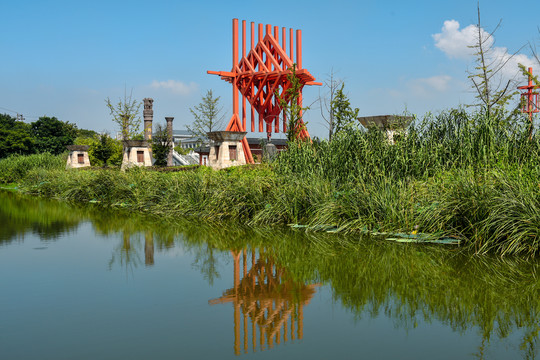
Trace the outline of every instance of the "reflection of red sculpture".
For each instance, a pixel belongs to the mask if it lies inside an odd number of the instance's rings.
[[[287,54],[287,33],[286,28],[282,28],[282,44],[279,43],[279,28],[266,25],[266,30],[263,37],[263,24],[258,24],[258,44],[254,45],[255,24],[251,21],[251,46],[249,52],[246,56],[246,20],[242,21],[242,58],[238,62],[238,19],[233,19],[233,67],[230,72],[222,71],[208,71],[209,74],[219,75],[224,80],[230,82],[233,86],[233,114],[227,127],[226,131],[246,131],[246,98],[251,106],[251,131],[255,133],[255,111],[259,113],[258,126],[258,132],[264,132],[264,123],[266,123],[266,132],[271,133],[273,128],[276,133],[280,132],[279,116],[282,110],[276,95],[276,91],[285,101],[290,102],[286,91],[292,85],[287,77],[291,72],[290,70],[296,62],[296,75],[302,85],[322,85],[313,81],[316,79],[306,70],[302,68],[301,30],[296,30],[296,58],[293,52],[294,44],[293,29],[289,29],[289,54]],[[242,141],[247,163],[253,163],[253,158],[245,137]],[[242,95],[242,116],[240,120],[238,100],[238,90]],[[304,126],[298,137],[306,139],[309,135]],[[283,115],[282,131],[286,133],[287,119]],[[299,100],[300,107],[302,104],[302,95],[300,89]]]
[[[210,305],[232,302],[234,307],[235,354],[240,355],[241,322],[240,317],[242,312],[243,318],[243,337],[244,353],[248,351],[248,336],[250,331],[252,336],[252,350],[255,351],[257,346],[257,327],[258,329],[260,346],[263,350],[266,341],[267,348],[272,348],[275,342],[280,345],[281,339],[281,334],[283,330],[283,341],[288,341],[288,335],[293,341],[296,337],[300,340],[303,336],[303,306],[308,304],[315,293],[316,284],[308,285],[297,283],[290,279],[285,269],[274,266],[271,260],[260,258],[256,261],[254,251],[252,254],[251,267],[248,272],[246,254],[244,249],[243,254],[243,276],[240,280],[240,251],[233,251],[234,265],[234,287],[225,291],[222,297],[208,301]],[[251,321],[251,331],[248,327],[248,316]]]

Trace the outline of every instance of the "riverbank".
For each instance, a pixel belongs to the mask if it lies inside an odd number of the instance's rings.
[[[471,169],[442,173],[423,181],[386,181],[358,184],[354,187],[339,189],[324,179],[305,179],[279,175],[269,166],[238,168],[218,172],[205,168],[187,172],[163,173],[136,168],[126,172],[99,169],[87,170],[31,169],[18,185],[21,192],[78,203],[90,203],[109,208],[119,208],[166,217],[195,217],[213,221],[236,220],[249,225],[280,225],[296,223],[312,227],[332,225],[335,232],[348,233],[383,232],[424,233],[461,239],[463,248],[479,253],[494,252],[501,255],[514,254],[533,255],[538,252],[538,235],[540,231],[540,212],[536,185],[532,178],[519,169],[504,172],[494,170],[480,174]]]
[[[540,250],[540,165],[540,143],[537,137],[527,141],[527,128],[502,118],[490,119],[461,112],[450,112],[412,126],[407,137],[392,145],[385,141],[383,133],[350,129],[335,136],[332,142],[294,143],[271,165],[249,166],[217,171],[202,167],[192,171],[167,173],[136,168],[126,172],[115,169],[64,170],[62,166],[49,166],[54,162],[47,158],[18,170],[13,157],[0,161],[0,174],[18,173],[20,177],[0,178],[3,182],[16,181],[23,192],[79,203],[94,203],[104,207],[121,208],[168,217],[189,216],[213,221],[236,220],[251,226],[266,225],[304,224],[310,229],[332,228],[336,233],[384,233],[427,234],[434,239],[443,237],[461,240],[461,249],[477,253],[495,253],[501,256],[515,254],[534,257]],[[26,165],[32,161],[20,159]]]

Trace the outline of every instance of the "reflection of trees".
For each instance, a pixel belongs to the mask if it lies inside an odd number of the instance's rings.
[[[303,336],[303,307],[309,303],[315,292],[316,285],[307,285],[293,281],[290,277],[286,269],[275,265],[271,259],[260,254],[258,261],[253,250],[251,257],[251,264],[249,271],[246,250],[241,251],[232,251],[234,262],[234,287],[225,291],[222,297],[208,301],[212,305],[232,302],[234,309],[234,344],[235,354],[240,355],[241,332],[243,332],[243,345],[244,353],[248,352],[249,333],[251,333],[251,343],[253,352],[257,350],[257,333],[261,350],[272,348],[275,343],[280,345],[283,336],[283,341],[294,340],[295,336],[300,340]],[[240,278],[240,258],[243,254],[242,269],[242,278]],[[251,323],[251,327],[248,326],[248,318]]]
[[[219,278],[220,276],[217,270],[218,262],[216,255],[216,249],[206,244],[203,246],[199,246],[195,248],[195,259],[192,265],[196,268],[198,268],[210,285],[213,285],[215,279]]]
[[[25,196],[12,192],[2,191],[0,194],[0,217],[2,220],[2,226],[0,226],[0,244],[4,243],[8,243],[16,239],[23,239],[26,232],[31,232],[39,236],[41,240],[56,240],[63,234],[67,232],[72,231],[77,227],[81,218],[78,209],[71,207],[64,203]]]
[[[319,281],[332,283],[333,296],[358,318],[368,315],[375,316],[382,312],[395,321],[397,326],[408,328],[413,327],[421,320],[428,322],[437,319],[457,331],[479,328],[483,340],[479,347],[480,358],[484,347],[488,346],[493,337],[506,338],[517,330],[526,332],[521,349],[531,354],[537,351],[538,332],[536,331],[540,317],[540,284],[535,275],[540,269],[540,262],[515,258],[475,257],[458,253],[448,248],[390,244],[365,239],[361,241],[335,241],[335,237],[327,239],[324,235],[309,241],[285,243],[275,247],[277,259],[283,259],[292,273],[310,277],[316,271]],[[296,259],[289,253],[296,253]]]
[[[123,231],[122,236],[122,240],[119,245],[117,245],[113,251],[111,259],[109,262],[109,269],[113,269],[112,268],[114,264],[118,264],[126,270],[126,277],[129,272],[133,273],[133,269],[137,267],[141,262],[141,258],[138,252],[138,248],[137,243],[132,247],[132,236],[129,231]]]
[[[154,265],[154,237],[152,232],[150,231],[146,231],[145,234],[145,264],[146,266],[150,266]]]
[[[128,271],[143,263],[151,267],[156,260],[154,252],[164,252],[177,245],[192,252],[196,259],[194,264],[210,283],[219,276],[217,262],[222,252],[240,248],[265,249],[264,258],[272,259],[272,274],[277,275],[275,268],[288,269],[280,275],[281,290],[285,280],[297,284],[318,282],[331,283],[333,296],[356,317],[373,316],[383,313],[394,320],[397,326],[407,328],[414,327],[417,321],[437,319],[457,331],[480,328],[485,348],[495,338],[506,338],[517,331],[526,332],[518,345],[525,357],[533,358],[538,349],[540,309],[540,282],[537,277],[540,272],[540,263],[536,260],[467,255],[448,248],[391,244],[365,239],[337,237],[332,235],[312,235],[275,228],[252,230],[235,224],[229,227],[224,224],[207,224],[191,219],[162,219],[114,210],[71,207],[63,203],[19,196],[14,193],[1,193],[0,198],[0,215],[3,220],[0,229],[0,244],[12,241],[21,233],[40,229],[44,238],[51,238],[75,228],[82,219],[90,219],[96,232],[103,234],[121,234],[122,238],[113,250],[111,266],[118,263]],[[240,313],[250,318],[252,310],[244,310],[240,303]],[[479,344],[478,356],[482,357],[483,345]],[[272,311],[280,306],[273,303]],[[260,260],[267,270],[269,265]],[[265,327],[265,336],[270,333]],[[245,294],[252,290],[245,288]],[[265,307],[259,302],[259,309]]]

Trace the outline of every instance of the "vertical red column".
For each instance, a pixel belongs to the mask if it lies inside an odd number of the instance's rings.
[[[297,69],[301,69],[302,67],[302,34],[301,30],[297,30],[296,33],[297,40],[296,43],[296,54],[297,62],[296,60],[297,65]]]
[[[246,22],[244,19],[242,22],[242,58],[245,58],[246,54]],[[242,127],[241,131],[246,131],[246,99],[243,93],[242,96]]]
[[[272,117],[272,121],[274,125],[274,131],[275,133],[279,133],[279,114],[275,114],[274,108],[279,105],[278,100],[274,95],[273,102],[272,113],[273,119]],[[278,26],[274,26],[274,37],[277,43],[279,44],[279,28]],[[278,70],[279,72],[279,69],[275,69]]]
[[[251,44],[250,51],[253,51],[254,47],[255,26],[254,22],[251,22]],[[255,126],[254,109],[253,105],[251,105],[251,131],[254,132],[255,130]],[[251,99],[253,99],[254,95],[254,86],[251,86]]]
[[[297,70],[302,69],[302,34],[301,30],[296,30],[297,41],[296,42],[296,48],[297,66]],[[298,99],[298,106],[299,104],[301,110],[303,104],[303,100],[302,89],[299,90]],[[302,120],[303,116],[303,112],[304,111],[300,110],[300,119]]]
[[[294,51],[293,53],[294,45],[294,41],[293,30],[291,27],[289,30],[290,48],[289,52],[290,54],[290,58],[293,63],[294,63]]]
[[[532,105],[533,101],[533,93],[532,74],[532,67],[529,67],[528,70],[529,74],[528,79],[528,85],[529,89],[528,90],[528,105],[527,109],[529,113],[529,119],[532,125],[533,107]]]
[[[237,71],[236,69],[238,62],[238,19],[233,19],[233,50],[232,48],[233,53],[232,57],[233,67],[232,72],[236,75]],[[235,76],[232,83],[233,87],[233,116],[236,116],[237,122],[239,119],[238,93],[238,87],[236,82],[237,80],[236,76]]]
[[[259,132],[263,132],[263,122],[264,124],[263,117],[263,109],[258,109],[259,117]],[[259,43],[261,43],[263,39],[263,24],[260,23],[258,27],[258,39]],[[261,91],[259,97],[259,103],[260,105],[263,101],[263,91]],[[264,61],[261,50],[258,54],[262,62],[263,61]],[[263,71],[263,64],[259,64],[259,71]],[[265,85],[261,85],[261,83],[258,83],[259,88]]]

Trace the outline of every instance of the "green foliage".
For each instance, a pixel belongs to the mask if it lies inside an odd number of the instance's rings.
[[[112,116],[112,119],[120,128],[123,140],[130,140],[139,135],[140,135],[139,130],[141,119],[139,113],[142,102],[139,102],[132,98],[132,91],[128,97],[126,91],[124,94],[124,98],[119,100],[116,104],[113,104],[109,98],[106,99],[106,104]]]
[[[334,98],[331,103],[332,118],[334,122],[334,135],[341,131],[352,126],[357,124],[358,120],[357,121],[359,110],[358,108],[352,108],[349,100],[343,90],[344,88],[344,83],[342,83],[341,87],[336,93]]]
[[[59,121],[56,117],[41,117],[36,121],[31,124],[31,132],[34,138],[34,148],[36,153],[49,152],[56,155],[66,151],[66,146],[72,144],[77,135],[77,129],[75,125],[68,122]]]
[[[167,166],[167,159],[170,152],[173,144],[169,139],[167,128],[161,124],[156,124],[156,128],[153,135],[152,140],[152,154],[155,160],[154,165],[157,166]]]
[[[222,125],[223,120],[222,109],[219,104],[220,96],[214,98],[211,88],[202,99],[201,103],[190,109],[190,111],[194,118],[192,125],[186,127],[192,133],[199,138],[199,142],[207,138],[207,133],[218,130]]]
[[[0,159],[8,156],[12,154],[29,154],[33,152],[34,140],[31,133],[29,125],[21,121],[19,121],[7,114],[0,114]]]
[[[509,59],[504,59],[495,54],[493,35],[500,24],[490,33],[486,33],[481,26],[480,15],[480,9],[478,4],[477,11],[477,16],[478,22],[476,26],[477,35],[475,44],[470,46],[475,52],[476,61],[475,72],[469,74],[469,78],[473,84],[472,87],[476,93],[479,104],[486,113],[488,117],[502,111],[509,101],[517,92],[510,89],[511,80],[503,81],[501,71],[507,63]]]
[[[186,155],[190,153],[192,151],[188,148],[182,148],[181,144],[179,144],[175,146],[174,149],[176,152],[182,155]]]
[[[77,137],[88,138],[93,138],[98,136],[98,134],[97,132],[93,130],[83,129],[77,129]]]
[[[107,166],[108,161],[114,153],[114,147],[112,139],[108,135],[104,133],[99,136],[99,140],[92,144],[90,150],[92,153],[94,158],[104,166]]]
[[[105,134],[93,137],[79,137],[75,139],[74,144],[77,145],[89,145],[90,147],[88,153],[90,162],[92,166],[107,166],[109,165],[120,166],[122,162],[123,156],[123,148],[121,142],[112,138]],[[96,150],[100,151],[100,147],[106,149],[106,151],[110,151],[110,154],[106,163],[99,159]],[[106,141],[104,145],[101,144],[102,141]],[[105,136],[105,139],[102,137]]]
[[[296,64],[292,65],[291,72],[287,77],[291,84],[291,86],[285,92],[284,97],[281,97],[277,91],[276,96],[278,99],[280,105],[284,112],[288,122],[286,136],[288,141],[292,142],[298,139],[301,132],[305,129],[306,125],[302,120],[302,112],[309,109],[309,107],[301,107],[299,103],[300,92],[303,85],[301,84],[299,79],[296,75]]]
[[[95,200],[102,206],[114,206],[119,203],[128,209],[172,217],[191,216],[209,220],[236,219],[249,225],[303,223],[314,229],[333,227],[340,233],[404,232],[420,231],[434,237],[449,236],[461,239],[462,248],[476,253],[519,254],[532,257],[540,254],[540,198],[537,193],[540,180],[540,139],[535,133],[531,141],[527,141],[528,129],[517,115],[489,117],[483,111],[470,114],[460,109],[427,116],[411,125],[406,136],[392,146],[382,130],[364,131],[357,129],[338,132],[332,141],[299,142],[281,154],[271,165],[237,167],[217,172],[205,167],[190,171],[163,173],[137,168],[125,172],[96,170],[70,172],[32,168],[24,177],[22,188],[31,193],[80,202]]]
[[[65,169],[67,158],[65,155],[52,155],[48,153],[41,153],[43,154],[21,155],[12,155],[6,158],[0,160],[0,183],[7,183],[18,182],[24,179],[30,171],[37,169],[42,170],[52,170]]]

